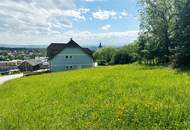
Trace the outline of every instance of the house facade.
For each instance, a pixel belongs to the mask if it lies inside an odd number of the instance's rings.
[[[71,39],[68,43],[52,43],[47,49],[47,56],[49,57],[50,71],[55,72],[69,70],[84,68],[87,68],[94,67],[94,61],[93,59],[91,50],[90,50],[87,48],[83,48],[79,46],[76,42]]]

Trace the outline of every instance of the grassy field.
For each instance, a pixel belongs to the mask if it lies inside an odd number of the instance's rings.
[[[92,129],[96,130],[105,129],[111,130],[118,129],[190,129],[190,73],[177,72],[168,68],[158,67],[147,67],[136,65],[125,65],[123,66],[101,67],[94,69],[88,69],[59,73],[54,73],[28,77],[23,78],[10,81],[0,86],[0,130],[59,130],[84,129],[88,130]]]

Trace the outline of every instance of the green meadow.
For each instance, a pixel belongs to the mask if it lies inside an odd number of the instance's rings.
[[[117,66],[102,67],[57,73],[52,73],[27,77],[10,81],[0,86],[0,130],[81,130],[91,130],[140,129],[190,129],[190,73],[186,72],[180,72],[164,67],[148,67],[137,65],[121,65]]]

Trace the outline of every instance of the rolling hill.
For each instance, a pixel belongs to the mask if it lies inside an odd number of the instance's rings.
[[[137,65],[123,65],[119,66],[100,67],[93,69],[87,69],[57,73],[53,73],[35,76],[27,77],[10,81],[0,86],[0,130],[42,130],[85,129],[87,130],[92,129],[96,130],[103,129],[107,129],[111,130],[118,129],[190,129],[190,73],[177,72],[171,69],[162,67],[148,67]]]

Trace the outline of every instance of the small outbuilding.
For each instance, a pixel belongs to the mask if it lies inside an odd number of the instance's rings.
[[[35,60],[26,60],[24,61],[18,66],[19,70],[23,72],[30,71],[35,71],[40,69],[42,64],[42,63]]]

